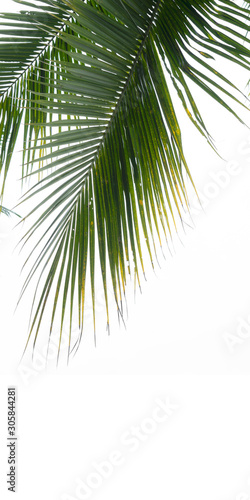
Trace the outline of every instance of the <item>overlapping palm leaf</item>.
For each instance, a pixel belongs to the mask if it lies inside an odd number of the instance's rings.
[[[191,178],[183,151],[181,134],[170,91],[170,82],[176,91],[189,118],[207,140],[212,143],[189,87],[189,81],[194,82],[237,117],[231,102],[244,102],[231,81],[215,70],[210,60],[219,55],[248,69],[250,52],[245,34],[248,29],[248,9],[240,8],[235,2],[150,0],[101,0],[97,1],[69,0],[52,1],[42,0],[49,10],[53,8],[54,24],[40,20],[37,26],[55,38],[40,62],[37,58],[35,71],[29,69],[29,90],[26,94],[26,127],[27,171],[40,174],[42,178],[28,193],[25,199],[35,203],[29,217],[35,219],[24,238],[24,243],[44,228],[45,233],[39,240],[32,255],[33,261],[24,284],[22,294],[31,280],[37,275],[37,290],[34,298],[29,337],[33,334],[35,344],[49,297],[53,298],[50,331],[53,327],[57,310],[60,315],[61,327],[58,343],[59,351],[64,320],[68,310],[71,324],[76,299],[80,332],[83,326],[86,282],[90,276],[94,321],[95,323],[95,279],[97,260],[100,264],[109,325],[107,277],[110,272],[117,310],[122,314],[122,304],[128,272],[132,273],[139,284],[144,267],[141,242],[144,238],[153,264],[156,236],[161,243],[161,234],[170,237],[176,211],[181,216],[183,206],[189,207],[184,179]],[[32,134],[36,134],[34,143],[31,148]],[[71,349],[71,335],[69,331],[69,353]],[[16,86],[22,91],[21,80]]]
[[[65,29],[64,18],[70,18],[69,13],[64,13],[60,10],[61,0],[57,1],[56,7],[43,0],[38,5],[23,1],[13,0],[29,8],[33,6],[33,10],[23,11],[19,13],[4,13],[0,15],[0,97],[1,101],[0,114],[0,136],[1,140],[0,163],[0,171],[2,175],[1,198],[3,195],[6,178],[20,128],[23,119],[25,119],[24,134],[24,146],[23,163],[29,159],[29,147],[34,138],[36,142],[44,130],[39,126],[50,118],[29,106],[29,99],[33,91],[45,91],[51,83],[43,67],[45,59],[49,58],[51,64],[59,58],[59,53],[54,47],[66,46],[58,39],[54,39],[54,28]],[[60,18],[54,17],[60,13]]]
[[[15,212],[11,210],[6,208],[6,207],[0,205],[0,215],[1,213],[3,214],[8,216],[8,217],[12,214],[17,216],[20,217],[22,217]]]

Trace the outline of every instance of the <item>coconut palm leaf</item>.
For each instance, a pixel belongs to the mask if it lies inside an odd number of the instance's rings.
[[[17,216],[20,217],[22,217],[15,212],[0,205],[0,214],[3,213],[3,214],[8,216],[8,217],[12,214]]]
[[[59,52],[54,50],[54,47],[61,46],[59,39],[54,40],[54,29],[65,29],[64,18],[69,18],[69,14],[62,14],[59,8],[62,3],[58,0],[55,8],[47,2],[39,2],[39,7],[26,1],[13,0],[27,7],[33,6],[33,11],[22,11],[18,13],[6,13],[0,14],[0,96],[1,100],[0,115],[0,138],[1,142],[0,161],[0,170],[2,178],[1,198],[3,195],[6,178],[20,128],[22,119],[25,118],[24,135],[24,146],[23,165],[26,158],[30,159],[27,150],[34,138],[36,143],[42,132],[40,123],[46,122],[48,117],[35,109],[29,107],[29,98],[33,90],[46,91],[49,81],[43,68],[44,60],[48,57],[53,65],[53,60],[59,58]],[[61,14],[61,18],[55,18],[57,14]],[[45,23],[48,28],[45,29]]]
[[[52,299],[50,334],[58,311],[61,324],[58,345],[59,354],[63,327],[67,313],[70,318],[68,354],[71,350],[71,326],[76,299],[80,336],[80,340],[83,326],[86,283],[89,277],[93,306],[93,317],[95,326],[95,285],[97,265],[100,264],[109,326],[109,306],[107,283],[110,274],[118,312],[122,317],[122,307],[128,273],[132,275],[140,287],[140,275],[145,272],[143,259],[144,241],[153,265],[157,237],[161,245],[162,233],[168,241],[184,206],[188,209],[188,198],[185,184],[187,179],[192,180],[184,155],[181,132],[172,98],[172,87],[176,91],[187,114],[194,125],[213,147],[213,143],[190,89],[190,81],[194,83],[240,120],[232,103],[244,105],[241,95],[232,82],[214,68],[213,59],[220,56],[249,70],[249,45],[244,34],[248,29],[248,10],[231,1],[215,1],[127,0],[101,0],[97,1],[69,0],[52,1],[42,0],[43,5],[50,22],[42,18],[40,10],[38,20],[30,22],[31,30],[41,29],[48,36],[45,49],[45,38],[34,35],[32,42],[33,58],[36,51],[37,38],[44,50],[36,59],[12,85],[13,98],[3,100],[4,113],[9,117],[10,103],[15,102],[17,116],[16,123],[19,128],[19,114],[25,104],[25,147],[23,173],[30,177],[39,172],[41,178],[26,194],[24,201],[34,201],[34,207],[29,214],[32,224],[23,239],[24,245],[38,232],[38,241],[25,264],[31,263],[20,296],[36,276],[36,285],[28,341],[33,334],[34,346],[50,296]],[[4,163],[7,153],[7,136],[12,144],[8,118],[4,130]],[[10,49],[6,55],[7,69],[11,73],[16,62]],[[21,21],[29,24],[29,14]]]

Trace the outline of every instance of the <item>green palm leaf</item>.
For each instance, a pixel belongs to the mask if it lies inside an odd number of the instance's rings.
[[[61,14],[60,7],[63,3],[59,0],[55,8],[48,2],[42,1],[43,6],[32,5],[34,11],[22,11],[18,13],[8,13],[0,14],[0,96],[1,100],[0,115],[0,136],[1,140],[0,169],[2,176],[1,198],[3,195],[6,178],[23,117],[25,122],[24,131],[24,146],[23,163],[30,158],[28,149],[34,139],[36,144],[43,131],[39,125],[47,121],[47,117],[29,106],[29,100],[34,90],[45,91],[50,83],[43,67],[45,58],[49,58],[51,65],[58,57],[58,52],[54,49],[61,46],[60,42],[54,40],[54,29],[60,30],[65,29],[64,19],[70,17],[68,13],[61,15],[61,19],[57,19],[55,15]],[[30,2],[14,0],[15,2],[30,7]]]
[[[69,354],[71,350],[71,325],[76,298],[81,339],[83,325],[86,282],[90,279],[95,324],[95,281],[97,260],[100,264],[109,326],[109,308],[107,281],[110,273],[118,313],[122,316],[122,306],[128,273],[132,274],[140,287],[140,275],[144,270],[142,238],[145,242],[153,265],[156,238],[161,242],[161,232],[170,239],[177,213],[181,217],[183,207],[189,208],[184,178],[192,180],[184,155],[181,132],[171,96],[169,82],[173,85],[186,112],[194,125],[213,147],[212,141],[190,90],[189,83],[194,82],[214,99],[240,120],[229,101],[242,104],[241,95],[231,81],[214,69],[210,61],[219,55],[248,69],[250,52],[243,32],[248,30],[248,10],[230,1],[194,1],[146,0],[142,3],[138,0],[103,0],[95,1],[69,0],[52,1],[43,0],[45,11],[49,13],[49,22],[39,14],[39,19],[30,23],[33,31],[39,29],[48,35],[51,42],[34,63],[12,86],[17,113],[22,113],[25,104],[25,148],[23,173],[29,176],[39,173],[42,177],[25,196],[24,200],[39,200],[28,216],[35,219],[23,239],[24,245],[37,232],[44,231],[27,262],[31,263],[22,291],[21,296],[35,276],[37,281],[28,340],[33,336],[35,345],[49,297],[53,297],[50,332],[53,327],[57,311],[60,315],[61,326],[58,344],[59,354],[63,325],[67,313],[70,317]],[[8,119],[4,128],[3,165],[8,153],[6,146],[8,137],[12,148]],[[6,56],[6,63],[14,61],[11,49]],[[36,33],[32,42],[33,57],[36,52]],[[3,99],[2,109],[8,109],[9,103]],[[44,47],[45,40],[40,33],[39,43]],[[21,59],[23,65],[28,48]]]
[[[12,214],[17,216],[20,217],[22,217],[15,212],[0,205],[0,214],[3,213],[3,214],[8,216],[8,217]]]

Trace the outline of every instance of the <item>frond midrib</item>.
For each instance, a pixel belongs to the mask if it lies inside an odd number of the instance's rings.
[[[162,0],[158,0],[158,1],[154,9],[147,29],[140,44],[137,54],[128,75],[126,82],[117,102],[112,115],[107,126],[96,152],[92,164],[93,168],[99,155],[100,150],[111,127],[114,119],[116,115],[119,110],[123,97],[125,94],[128,87],[133,76],[136,65],[141,55],[143,49],[152,27],[154,21],[158,13]]]
[[[55,34],[51,35],[50,39],[47,42],[42,48],[40,52],[34,58],[25,68],[21,73],[19,73],[17,77],[5,91],[1,94],[0,95],[0,100],[3,101],[8,95],[11,90],[21,79],[29,70],[41,57],[46,51],[49,46],[56,40],[59,34],[63,32],[64,28],[67,26],[65,22],[62,21],[61,26],[56,32]],[[72,18],[71,14],[68,14],[67,19],[69,22]]]

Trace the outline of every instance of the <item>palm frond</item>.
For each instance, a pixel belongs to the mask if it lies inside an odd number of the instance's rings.
[[[27,167],[28,176],[40,173],[43,177],[27,194],[24,200],[40,199],[28,216],[36,218],[22,240],[25,245],[36,232],[44,231],[27,262],[33,259],[22,290],[22,295],[33,278],[38,275],[28,340],[33,336],[35,345],[49,297],[53,297],[50,333],[58,311],[61,325],[58,346],[59,353],[66,310],[70,318],[68,354],[71,350],[71,327],[76,297],[80,332],[83,327],[86,283],[89,276],[93,306],[93,318],[95,324],[95,284],[97,260],[100,264],[109,326],[109,305],[107,289],[107,277],[110,272],[118,313],[122,315],[122,305],[128,273],[133,274],[140,287],[140,275],[145,272],[142,245],[144,239],[153,265],[157,237],[161,246],[161,233],[169,240],[177,212],[181,218],[183,206],[188,209],[188,198],[184,178],[192,180],[184,155],[181,132],[170,91],[170,81],[174,87],[188,116],[194,125],[213,147],[212,141],[190,89],[189,82],[193,82],[240,120],[231,103],[243,104],[242,96],[233,83],[215,69],[210,61],[219,55],[249,70],[249,44],[243,31],[248,29],[247,10],[230,1],[223,0],[218,4],[212,0],[188,2],[165,0],[104,0],[84,2],[80,0],[61,0],[58,21],[70,13],[70,19],[64,18],[64,29],[58,31],[58,25],[48,27],[55,38],[50,50],[42,60],[37,60],[36,70],[29,74],[29,85],[34,85],[26,95],[26,127],[39,127],[40,135],[31,147],[31,136],[29,132]],[[43,0],[44,5],[57,7],[59,3]],[[45,85],[36,79],[42,75],[46,81]]]
[[[46,122],[50,118],[34,109],[29,109],[29,99],[34,91],[46,92],[49,87],[50,83],[43,68],[43,61],[48,57],[52,66],[54,59],[58,59],[58,52],[52,48],[58,45],[58,39],[54,42],[54,30],[58,31],[65,29],[64,20],[70,18],[69,12],[61,11],[62,1],[58,0],[55,7],[48,1],[35,2],[31,4],[25,1],[13,0],[17,3],[28,7],[32,6],[34,10],[24,11],[17,13],[6,13],[0,14],[0,134],[1,141],[0,170],[2,174],[2,185],[0,196],[3,196],[6,178],[23,117],[25,122],[24,131],[24,147],[23,164],[25,161],[27,152],[32,140],[35,139],[35,144],[41,136],[42,130],[40,124]]]

